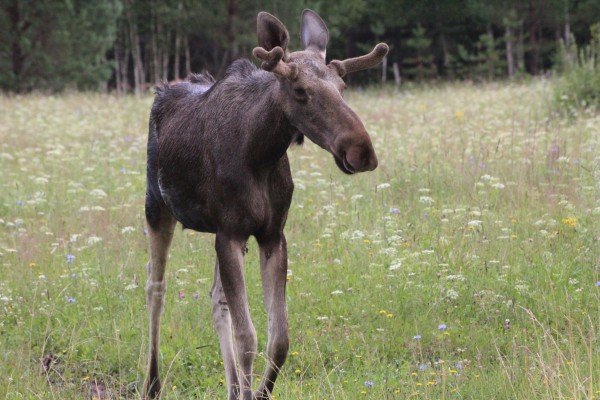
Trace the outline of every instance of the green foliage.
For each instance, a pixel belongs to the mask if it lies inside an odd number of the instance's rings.
[[[122,8],[119,0],[92,2],[83,0],[65,1],[6,0],[0,8],[0,52],[0,89],[21,92],[36,90],[60,90],[68,86],[84,89],[98,89],[100,83],[106,82],[112,73],[112,64],[107,61],[105,52],[113,45],[116,32],[116,20]]]
[[[559,112],[571,114],[577,113],[581,109],[590,108],[597,110],[600,106],[600,22],[591,26],[590,31],[591,39],[588,45],[578,48],[574,40],[571,41],[571,48],[567,49],[562,41],[557,54],[556,70],[560,75],[554,92],[555,106]]]
[[[0,90],[23,92],[34,90],[59,91],[68,87],[85,89],[104,88],[115,89],[120,94],[130,91],[141,93],[160,80],[184,77],[189,72],[209,71],[217,77],[222,76],[229,63],[239,57],[252,58],[251,52],[256,43],[256,14],[263,10],[273,13],[285,23],[291,34],[291,48],[297,49],[301,9],[310,8],[320,13],[328,25],[330,37],[327,56],[339,59],[357,56],[366,48],[371,49],[375,42],[384,41],[392,46],[388,59],[390,69],[394,63],[400,66],[400,75],[409,79],[467,78],[477,80],[491,80],[519,73],[540,73],[551,64],[558,45],[555,35],[570,32],[580,40],[586,38],[589,25],[600,18],[600,3],[595,0],[549,0],[543,3],[512,0],[400,0],[393,2],[370,0],[351,0],[340,2],[317,0],[230,0],[219,2],[204,0],[119,0],[97,1],[71,0],[5,0],[0,3]],[[373,71],[348,77],[349,83],[368,82],[381,75]]]
[[[424,28],[419,23],[411,32],[411,37],[406,42],[407,47],[412,50],[414,57],[405,59],[405,65],[404,72],[410,77],[418,80],[422,80],[425,78],[435,77],[437,72],[436,69],[431,51],[432,40],[428,37]]]
[[[471,52],[463,45],[458,44],[457,53],[451,60],[450,66],[453,76],[462,79],[470,79],[478,81],[485,80],[493,80],[504,75],[506,68],[506,63],[503,58],[503,53],[499,48],[504,39],[496,39],[486,33],[479,36],[479,40],[475,43],[475,47]]]

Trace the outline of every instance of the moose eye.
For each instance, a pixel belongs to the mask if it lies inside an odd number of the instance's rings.
[[[299,101],[306,102],[308,99],[308,94],[304,88],[300,87],[296,87],[295,89],[294,87],[294,95]]]

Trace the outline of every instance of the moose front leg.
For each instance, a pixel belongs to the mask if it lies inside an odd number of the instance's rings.
[[[252,391],[252,366],[257,350],[257,335],[251,319],[248,302],[244,274],[244,257],[246,238],[241,240],[230,238],[223,234],[217,233],[215,248],[217,253],[219,268],[219,275],[227,303],[233,329],[234,347],[236,354],[239,371],[239,388],[228,387],[229,400],[236,400],[235,393],[239,391],[241,400],[253,400]],[[226,370],[236,366],[226,366]],[[232,362],[225,358],[224,362]]]
[[[286,240],[284,235],[280,234],[275,238],[259,243],[260,249],[261,274],[264,293],[264,301],[268,317],[267,365],[260,385],[256,394],[257,399],[269,400],[277,377],[287,357],[289,347],[288,324],[286,312],[286,304],[285,293],[287,273],[287,259]]]

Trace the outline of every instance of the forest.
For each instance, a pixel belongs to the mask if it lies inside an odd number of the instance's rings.
[[[350,57],[363,53],[379,40],[389,43],[391,51],[380,69],[355,75],[349,83],[356,85],[385,81],[397,82],[432,80],[468,80],[477,81],[515,78],[546,73],[560,67],[560,54],[578,57],[576,48],[591,42],[590,26],[600,21],[600,0],[348,0],[341,2],[312,0],[218,0],[0,0],[0,90],[19,93],[36,92],[55,92],[72,89],[115,92],[119,94],[145,92],[158,82],[182,79],[191,72],[207,71],[217,77],[222,76],[231,61],[241,57],[251,58],[251,50],[256,44],[256,13],[262,10],[272,13],[285,23],[293,38],[297,38],[301,11],[305,8],[313,9],[323,17],[330,30],[329,59]],[[290,44],[294,48],[300,45],[297,39]]]

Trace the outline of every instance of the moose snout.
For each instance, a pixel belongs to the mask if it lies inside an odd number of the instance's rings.
[[[354,146],[346,151],[345,160],[348,165],[356,172],[372,171],[376,168],[378,164],[378,160],[371,143],[361,146]]]
[[[360,172],[370,171],[375,170],[378,164],[378,160],[370,140],[368,140],[357,143],[348,143],[346,142],[337,147],[334,157],[339,168],[344,172],[348,174],[352,174]]]

